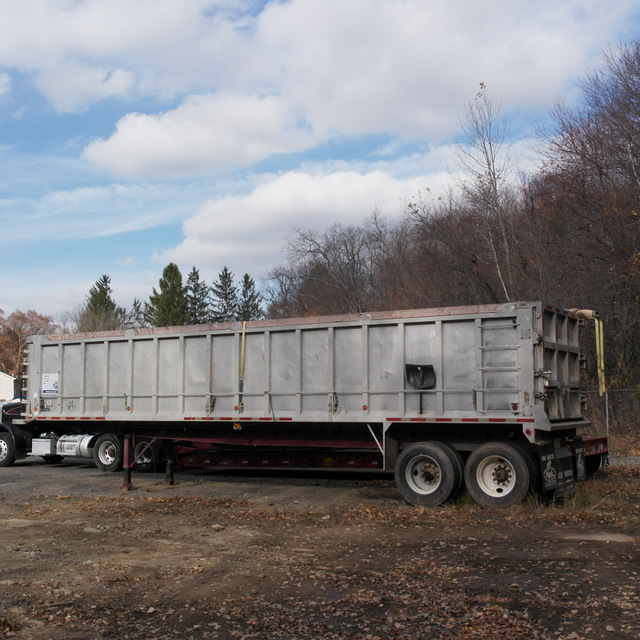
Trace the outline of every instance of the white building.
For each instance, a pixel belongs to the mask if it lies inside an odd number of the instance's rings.
[[[0,404],[12,400],[14,397],[14,384],[15,378],[5,373],[0,372]]]

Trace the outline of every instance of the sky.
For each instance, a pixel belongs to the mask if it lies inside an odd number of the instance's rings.
[[[491,100],[500,105],[522,165],[533,162],[525,149],[557,100],[576,101],[581,77],[596,68],[605,49],[640,37],[640,0],[227,0],[0,0],[0,228],[3,232],[0,277],[0,310],[33,310],[58,318],[82,304],[92,284],[104,274],[110,275],[115,301],[128,308],[134,299],[147,300],[168,262],[177,262],[185,278],[194,265],[209,285],[225,265],[239,278],[247,272],[260,284],[273,268],[286,262],[285,244],[295,228],[323,230],[333,223],[361,224],[375,209],[390,219],[402,215],[404,204],[421,192],[443,193],[456,170],[453,149],[461,134],[460,116],[484,82]]]

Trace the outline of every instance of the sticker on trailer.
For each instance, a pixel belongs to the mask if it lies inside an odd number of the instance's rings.
[[[44,373],[42,375],[42,394],[58,394],[59,384],[59,373],[52,374]]]

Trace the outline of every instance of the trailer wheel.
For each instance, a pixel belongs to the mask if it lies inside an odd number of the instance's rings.
[[[134,450],[134,459],[138,459],[136,469],[142,471],[158,471],[163,469],[163,451],[162,444],[157,441],[153,443],[148,447],[142,456],[138,460],[139,454],[146,448],[150,440],[148,439],[136,439],[136,444]]]
[[[451,498],[457,497],[461,492],[464,486],[464,461],[460,452],[456,450],[452,447],[444,443],[437,441],[432,441],[432,444],[439,446],[443,449],[450,459],[454,467],[454,489]]]
[[[100,470],[110,472],[118,471],[122,469],[123,461],[123,439],[119,436],[108,434],[104,434],[99,437],[94,446],[94,460],[96,465]]]
[[[475,502],[482,506],[494,506],[507,507],[521,503],[529,491],[532,479],[530,469],[526,456],[526,452],[517,447],[502,443],[487,443],[474,450],[468,458],[465,468],[465,482],[468,493]]]
[[[48,464],[57,464],[61,463],[64,459],[64,456],[56,455],[44,455],[46,456],[42,456],[43,461],[47,463]]]
[[[541,482],[540,460],[523,447],[513,444],[510,445],[521,454],[525,460],[529,470],[530,480],[529,490],[532,492],[541,491],[542,487]]]
[[[403,450],[396,462],[394,474],[397,487],[404,499],[413,504],[430,507],[434,507],[442,504],[453,497],[461,484],[461,470],[457,470],[454,461],[455,454],[446,446],[436,442],[426,442],[411,445]]]
[[[15,446],[12,435],[3,431],[0,435],[0,467],[7,467],[12,465],[15,461]]]

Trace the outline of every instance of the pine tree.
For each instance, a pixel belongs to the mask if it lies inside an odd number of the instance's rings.
[[[186,288],[183,284],[181,272],[175,263],[170,263],[165,268],[159,282],[159,292],[154,288],[149,300],[145,305],[144,318],[148,324],[155,327],[178,326],[186,324],[188,320],[188,305]]]
[[[237,319],[238,311],[238,296],[237,287],[234,283],[234,274],[225,266],[220,272],[216,281],[212,284],[211,289],[213,298],[212,307],[212,318],[213,322],[229,322]]]
[[[186,286],[187,308],[187,324],[204,324],[211,321],[211,317],[209,293],[209,288],[204,281],[200,280],[199,272],[194,266],[188,276]]]
[[[112,297],[112,291],[110,283],[110,276],[105,274],[91,287],[84,306],[79,309],[77,320],[77,332],[84,332],[121,329],[127,321],[127,313],[125,308],[118,306]]]
[[[238,309],[237,319],[243,321],[256,320],[265,316],[261,305],[263,297],[256,291],[255,282],[248,274],[245,274],[242,281]]]

